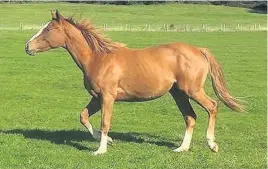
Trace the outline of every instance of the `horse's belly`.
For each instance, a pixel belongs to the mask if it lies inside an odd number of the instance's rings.
[[[152,100],[160,97],[168,92],[172,86],[174,82],[175,81],[169,80],[162,80],[164,81],[159,81],[155,83],[151,83],[146,81],[139,81],[124,83],[118,86],[117,91],[117,95],[116,100],[119,101],[143,101]]]
[[[154,93],[148,94],[134,94],[129,92],[123,91],[123,90],[119,88],[117,94],[116,101],[120,101],[133,102],[137,102],[153,100],[160,97],[166,93],[166,92],[155,94]]]

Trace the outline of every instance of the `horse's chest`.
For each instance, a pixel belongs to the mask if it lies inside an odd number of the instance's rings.
[[[99,94],[98,90],[99,91],[97,87],[96,88],[96,84],[95,86],[94,83],[92,83],[85,75],[84,77],[84,85],[90,95],[93,96],[98,97],[98,92]]]

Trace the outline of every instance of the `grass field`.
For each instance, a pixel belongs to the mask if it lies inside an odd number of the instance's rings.
[[[70,16],[74,15],[78,18],[90,18],[95,25],[103,26],[103,24],[114,25],[112,26],[129,24],[138,26],[148,24],[156,25],[171,24],[245,24],[263,24],[266,20],[266,15],[262,14],[250,13],[248,9],[222,6],[202,5],[185,5],[181,4],[153,5],[139,5],[127,6],[105,5],[92,5],[63,3],[51,4],[15,4],[11,5],[7,4],[1,4],[0,17],[0,24],[7,25],[16,26],[20,23],[26,24],[41,24],[46,22],[51,19],[49,14],[51,9],[58,9],[63,15]]]
[[[182,140],[185,128],[184,121],[177,109],[175,103],[168,94],[155,101],[139,103],[116,103],[114,113],[110,135],[115,141],[113,145],[108,147],[108,153],[101,156],[92,156],[91,153],[98,147],[98,143],[91,138],[89,134],[79,123],[79,115],[90,98],[83,86],[82,75],[68,54],[62,48],[31,57],[24,53],[24,43],[33,35],[35,31],[0,31],[0,127],[0,168],[87,168],[91,169],[100,168],[216,168],[266,168],[267,133],[266,124],[267,117],[266,68],[266,32],[241,32],[225,33],[221,32],[205,33],[135,32],[108,32],[109,36],[114,40],[123,42],[134,48],[176,41],[182,41],[199,46],[209,47],[223,67],[229,90],[235,96],[242,97],[246,102],[248,113],[235,113],[220,104],[216,128],[216,138],[220,148],[217,154],[211,152],[207,145],[205,137],[207,125],[207,113],[197,105],[193,103],[198,116],[197,124],[194,133],[191,148],[187,153],[175,153],[170,150],[178,147]],[[189,5],[125,6],[76,5],[72,4],[5,5],[0,4],[0,23],[13,24],[21,21],[36,24],[44,22],[50,18],[49,10],[57,6],[65,14],[70,14],[78,10],[83,12],[86,17],[92,16],[98,26],[103,22],[123,24],[132,21],[139,25],[147,22],[158,23],[200,22],[215,23],[225,22],[266,23],[266,15],[249,13],[245,9],[215,6]],[[95,127],[99,127],[100,113],[92,116],[92,122]],[[215,97],[208,80],[206,89],[210,96]],[[163,12],[154,12],[161,9]]]

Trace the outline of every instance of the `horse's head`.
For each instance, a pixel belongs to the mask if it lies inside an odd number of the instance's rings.
[[[50,49],[60,47],[64,47],[65,43],[65,37],[64,33],[63,26],[64,19],[57,10],[55,11],[51,11],[52,19],[51,21],[50,21],[41,28],[26,44],[25,49],[26,53],[30,55],[34,55],[38,52],[46,51]]]

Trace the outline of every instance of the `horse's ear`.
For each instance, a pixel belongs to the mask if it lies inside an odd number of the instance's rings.
[[[56,13],[56,10],[51,10],[52,19],[56,19],[55,20],[57,19]]]
[[[51,10],[52,19],[54,19],[58,21],[61,21],[63,17],[62,17],[57,9],[55,10]]]

